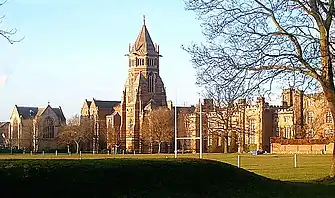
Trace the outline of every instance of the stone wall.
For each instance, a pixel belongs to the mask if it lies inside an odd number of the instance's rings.
[[[321,153],[327,154],[331,154],[333,151],[334,143],[330,143],[312,144],[301,145],[297,144],[296,145],[292,144],[287,144],[275,143],[271,143],[270,151],[271,153],[282,154],[289,154],[293,153],[308,154],[323,154]]]

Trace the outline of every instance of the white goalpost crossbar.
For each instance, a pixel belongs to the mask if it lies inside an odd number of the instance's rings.
[[[202,159],[203,157],[203,152],[202,132],[202,106],[200,98],[199,100],[200,112],[200,116],[199,125],[200,123],[199,130],[199,137],[177,137],[177,107],[175,104],[175,124],[174,122],[175,128],[175,148],[174,155],[175,153],[175,158],[177,158],[177,140],[200,140],[199,147],[199,158]]]

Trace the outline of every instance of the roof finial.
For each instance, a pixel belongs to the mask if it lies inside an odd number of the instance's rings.
[[[50,101],[48,101],[48,107],[50,105]]]
[[[145,23],[145,15],[143,15],[143,25],[147,25]]]

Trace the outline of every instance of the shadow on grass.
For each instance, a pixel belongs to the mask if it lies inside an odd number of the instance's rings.
[[[335,186],[313,183],[309,184],[303,183],[295,183],[275,181],[244,170],[231,165],[215,161],[190,159],[140,159],[104,159],[100,160],[0,160],[0,178],[1,194],[13,197],[17,197],[24,194],[27,197],[69,197],[73,196],[77,197],[81,196],[88,197],[132,197],[314,197],[334,197],[335,191]]]

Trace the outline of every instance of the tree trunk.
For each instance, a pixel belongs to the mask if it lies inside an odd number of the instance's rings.
[[[151,141],[150,143],[150,152],[152,155],[153,151],[153,146]]]
[[[182,151],[182,154],[184,154],[184,148],[185,140],[181,140],[181,145],[182,149],[181,147]]]
[[[76,147],[76,152],[78,155],[79,151],[79,142],[75,141]]]
[[[333,141],[334,145],[333,150],[332,162],[330,171],[329,176],[333,178],[334,176],[335,178],[335,136],[334,132],[335,126],[335,95],[334,90],[333,90],[330,88],[323,88],[324,93],[328,103],[328,106],[331,111],[331,112],[333,119]]]
[[[161,148],[161,142],[159,142],[158,145],[158,154],[160,154]]]

